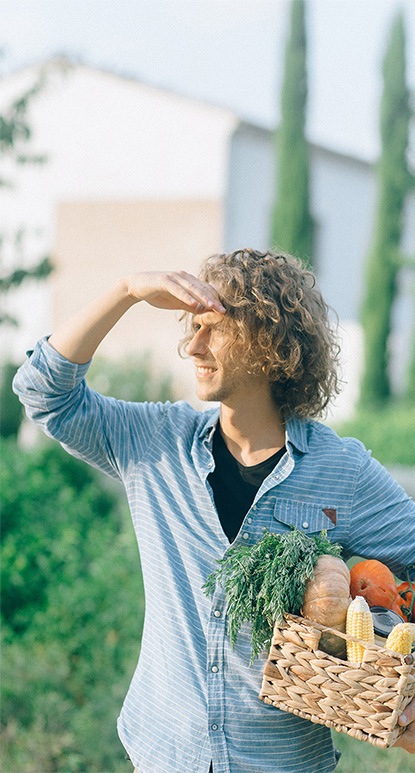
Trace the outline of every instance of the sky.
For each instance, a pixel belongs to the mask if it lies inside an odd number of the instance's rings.
[[[0,4],[0,66],[3,76],[31,63],[59,54],[65,54],[84,63],[142,79],[187,95],[232,109],[241,117],[272,128],[279,120],[279,99],[288,17],[288,0],[3,0]],[[408,82],[415,93],[415,16],[411,0],[306,0],[307,15],[309,92],[307,133],[311,141],[372,161],[379,153],[378,111],[381,92],[381,63],[393,19],[400,7],[406,15]]]

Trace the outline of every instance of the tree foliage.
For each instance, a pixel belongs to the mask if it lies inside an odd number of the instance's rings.
[[[383,90],[380,115],[381,154],[377,168],[377,202],[374,231],[367,261],[365,280],[365,291],[362,310],[362,320],[364,332],[364,371],[361,386],[361,403],[375,405],[387,401],[391,394],[390,378],[388,370],[389,358],[388,341],[391,330],[392,306],[397,293],[397,279],[401,266],[400,246],[402,233],[405,201],[413,181],[408,169],[407,161],[409,126],[411,114],[405,72],[405,33],[403,17],[399,14],[394,23],[383,63]]]
[[[291,0],[291,30],[286,49],[284,77],[281,101],[281,124],[275,135],[277,162],[276,199],[272,220],[271,239],[273,246],[277,245],[289,252],[297,255],[311,265],[313,252],[313,220],[310,212],[309,199],[309,148],[305,136],[307,93],[305,5],[304,0]]]
[[[28,152],[28,144],[32,137],[32,129],[30,125],[28,113],[31,102],[44,88],[46,80],[44,72],[40,72],[39,76],[33,84],[14,100],[10,104],[0,115],[0,153],[12,158],[16,164],[37,163],[45,163],[48,157],[44,154],[35,154]],[[0,178],[0,187],[13,187],[13,181],[5,178]]]
[[[2,366],[0,374],[0,438],[17,437],[24,414],[23,408],[19,400],[12,390],[12,382],[16,371],[16,367],[13,363],[5,361]]]
[[[50,443],[35,452],[24,453],[9,441],[4,448],[2,471],[3,512],[2,559],[3,606],[2,685],[3,769],[11,773],[19,771],[86,771],[123,770],[124,754],[116,733],[116,719],[137,659],[143,616],[143,592],[136,542],[123,500],[92,470],[63,452],[59,446]]]
[[[412,334],[410,342],[410,349],[409,362],[407,368],[407,372],[406,395],[405,395],[407,399],[411,404],[415,405],[415,315],[414,315],[412,331]],[[414,284],[414,303],[415,301],[415,282]]]
[[[46,84],[46,73],[41,71],[34,83],[6,107],[0,115],[0,150],[3,160],[7,162],[8,168],[16,170],[17,165],[28,164],[44,164],[47,160],[47,155],[30,152],[30,145],[33,134],[29,115],[30,107],[34,98],[42,92]],[[2,252],[5,246],[9,242],[14,253],[12,263],[12,269],[1,266],[0,283],[0,293],[3,297],[11,289],[19,286],[25,279],[45,279],[53,269],[49,256],[42,256],[34,265],[31,255],[27,264],[25,247],[26,229],[23,225],[19,226],[14,234],[0,234],[0,261],[4,264]],[[17,325],[18,319],[6,311],[1,311],[0,316],[0,324]],[[3,173],[0,179],[0,188],[8,188],[13,189],[15,185],[14,181]]]
[[[373,456],[386,466],[396,466],[415,467],[415,446],[413,441],[415,425],[415,399],[391,400],[381,406],[361,406],[353,417],[333,427],[341,437],[358,437],[366,447],[371,449]]]
[[[150,399],[155,402],[171,400],[173,395],[172,378],[168,371],[156,372],[153,366],[151,354],[148,350],[137,354],[130,354],[115,363],[99,355],[95,355],[87,376],[88,384],[94,389],[102,394],[113,396],[123,400],[140,402]]]

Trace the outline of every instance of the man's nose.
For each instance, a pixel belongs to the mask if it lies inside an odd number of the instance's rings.
[[[198,330],[193,337],[189,342],[186,347],[186,351],[188,355],[193,356],[197,354],[205,353],[207,350],[207,344],[205,336],[203,330]]]

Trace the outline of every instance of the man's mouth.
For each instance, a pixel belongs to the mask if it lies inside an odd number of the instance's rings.
[[[203,378],[207,377],[215,372],[216,372],[217,369],[212,367],[200,366],[196,366],[196,374],[198,378]]]

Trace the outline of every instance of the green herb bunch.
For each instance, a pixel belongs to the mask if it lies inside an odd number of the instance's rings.
[[[284,612],[299,614],[301,608],[307,579],[314,579],[313,568],[317,562],[319,556],[325,554],[341,556],[341,545],[328,541],[326,529],[318,535],[310,537],[292,526],[289,531],[281,535],[272,533],[265,529],[263,537],[255,545],[249,546],[240,543],[229,549],[225,557],[218,561],[219,567],[215,572],[209,575],[203,589],[208,596],[213,594],[218,581],[224,589],[228,607],[228,631],[232,648],[234,648],[238,632],[244,622],[252,623],[251,648],[252,646],[251,664],[271,640],[275,622],[282,623]]]

